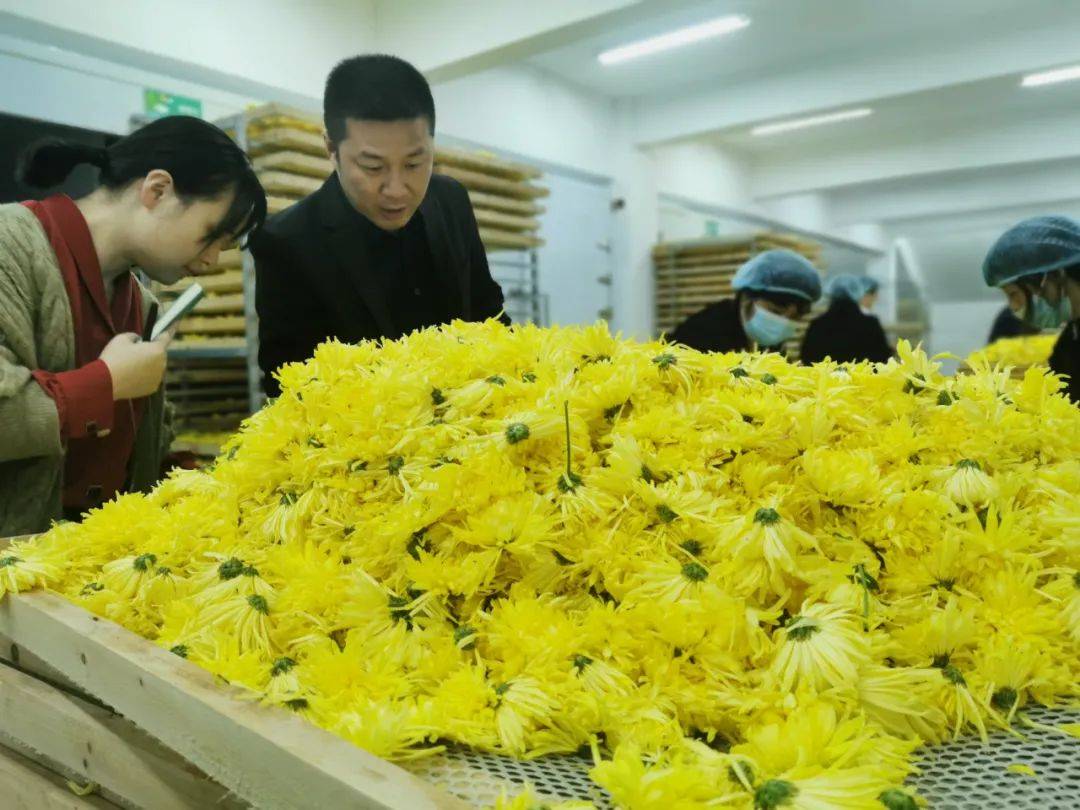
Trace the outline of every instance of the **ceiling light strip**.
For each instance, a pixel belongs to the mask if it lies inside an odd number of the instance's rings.
[[[598,57],[600,64],[611,65],[684,46],[740,30],[748,26],[751,22],[747,17],[739,15],[730,15],[679,29],[602,52]]]

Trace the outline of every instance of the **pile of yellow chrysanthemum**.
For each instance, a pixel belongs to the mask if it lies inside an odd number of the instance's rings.
[[[980,362],[1013,366],[1046,365],[1051,355],[1054,345],[1058,338],[1057,334],[1040,334],[1007,338],[1002,338],[987,346],[970,354],[966,360],[971,367]]]
[[[1026,704],[1075,699],[1080,665],[1080,414],[1047,371],[1031,369],[1020,382],[983,363],[973,373],[949,378],[905,343],[889,365],[794,367],[777,355],[704,355],[678,346],[617,340],[605,328],[559,329],[460,323],[384,345],[324,343],[311,361],[282,370],[283,395],[249,420],[210,469],[175,473],[150,495],[128,495],[0,556],[0,592],[44,586],[380,756],[404,760],[449,742],[520,756],[591,749],[594,780],[629,808],[915,806],[903,784],[918,744],[1010,726]]]

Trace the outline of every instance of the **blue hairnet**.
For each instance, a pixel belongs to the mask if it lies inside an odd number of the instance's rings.
[[[1080,263],[1080,224],[1071,218],[1060,216],[1040,216],[1024,220],[1006,231],[994,244],[983,263],[984,280],[988,286],[999,286],[1016,281],[1026,276],[1042,274]]]
[[[843,273],[830,277],[825,286],[825,295],[831,299],[847,298],[857,303],[868,291],[865,277],[856,276],[852,274]]]
[[[789,250],[777,249],[764,252],[752,258],[740,267],[733,279],[732,286],[735,291],[746,290],[756,292],[792,295],[814,303],[821,295],[821,284],[819,274],[812,264],[802,256]]]

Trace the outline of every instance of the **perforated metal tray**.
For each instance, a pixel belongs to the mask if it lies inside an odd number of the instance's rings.
[[[1061,732],[1017,725],[1023,737],[997,732],[985,746],[978,738],[966,738],[957,742],[919,750],[920,770],[908,783],[921,794],[935,810],[1027,810],[1075,810],[1080,807],[1080,741]],[[530,784],[541,800],[589,800],[600,810],[615,808],[608,795],[589,780],[590,760],[573,755],[551,756],[525,761],[453,747],[441,755],[405,765],[420,777],[475,806],[484,807],[493,804],[503,791],[512,796]],[[1080,722],[1080,712],[1036,707],[1025,712],[1032,721],[1049,726]],[[1029,765],[1036,773],[1035,777],[1009,772],[1007,766],[1016,764]]]

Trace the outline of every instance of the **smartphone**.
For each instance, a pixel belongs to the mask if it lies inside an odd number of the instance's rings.
[[[192,283],[156,321],[150,334],[150,339],[155,340],[183,317],[191,312],[205,294],[204,289],[197,283]]]

